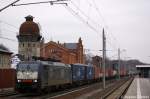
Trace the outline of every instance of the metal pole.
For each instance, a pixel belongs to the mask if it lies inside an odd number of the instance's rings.
[[[102,60],[103,64],[103,89],[105,89],[105,64],[106,52],[106,41],[104,29],[103,27],[103,40],[102,38],[103,42],[102,40],[103,44],[103,62]]]
[[[118,79],[120,79],[120,47],[118,50]]]
[[[30,5],[41,4],[50,3],[50,5],[57,4],[63,4],[67,5],[68,4],[63,1],[69,1],[67,0],[54,0],[56,1],[52,0],[51,1],[47,1],[39,2],[25,3],[19,4],[12,4],[12,6],[17,6]]]

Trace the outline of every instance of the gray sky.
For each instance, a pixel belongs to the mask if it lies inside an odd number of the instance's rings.
[[[125,57],[130,57],[136,59],[140,59],[141,61],[150,63],[150,49],[150,38],[149,40],[150,34],[150,15],[149,11],[150,7],[150,0],[72,0],[72,2],[69,2],[69,6],[80,15],[82,16],[78,9],[76,9],[74,5],[77,5],[89,18],[83,17],[86,21],[89,20],[88,23],[95,27],[98,33],[94,31],[90,28],[84,23],[76,17],[71,14],[63,5],[56,5],[50,6],[50,4],[45,4],[25,6],[10,7],[0,13],[0,35],[13,39],[17,41],[16,34],[19,30],[20,24],[25,21],[24,16],[31,15],[35,17],[34,20],[35,22],[39,22],[42,28],[41,32],[44,37],[46,42],[50,40],[64,42],[76,42],[80,36],[83,40],[84,48],[89,49],[95,50],[102,49],[102,40],[101,34],[102,28],[104,25],[106,30],[107,36],[107,49],[112,51],[108,51],[107,54],[108,57],[116,58],[117,54],[117,48],[120,46],[121,50],[126,49],[126,52],[122,52],[121,57],[123,59],[130,59]],[[16,53],[17,51],[17,42],[6,40],[0,38],[0,42],[7,46],[9,49]],[[15,0],[0,0],[0,8],[10,3]],[[46,1],[44,0],[21,0],[19,3],[31,2],[40,1]],[[100,55],[103,53],[95,51],[91,51],[91,53]],[[98,14],[93,1],[95,1],[95,3],[98,7],[100,14]],[[12,27],[6,24],[7,23],[11,24],[17,27],[17,28]]]

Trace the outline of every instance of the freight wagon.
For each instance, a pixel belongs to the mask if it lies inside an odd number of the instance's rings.
[[[94,80],[94,67],[92,65],[78,64],[71,64],[72,72],[72,82],[75,84],[79,85],[91,82]]]
[[[98,66],[93,65],[94,69],[94,79],[97,83],[97,81],[101,81],[102,79],[102,69]]]
[[[85,73],[86,79],[84,79],[88,82],[86,83],[90,83],[90,82],[94,81],[94,67],[91,65],[87,65],[86,67],[85,65],[85,69],[86,73],[85,71],[86,75]]]
[[[86,74],[85,69],[85,65],[79,64],[71,64],[72,76],[72,80],[73,84],[78,85],[83,84],[85,80],[85,72]]]

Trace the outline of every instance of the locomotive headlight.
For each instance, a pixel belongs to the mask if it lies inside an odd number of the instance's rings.
[[[34,80],[34,82],[37,82],[37,80]]]
[[[31,73],[28,72],[25,74],[29,75]]]
[[[21,80],[18,80],[18,82],[21,82]]]

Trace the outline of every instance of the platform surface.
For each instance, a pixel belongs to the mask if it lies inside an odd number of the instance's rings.
[[[143,78],[135,77],[126,94],[125,95],[124,99],[150,99],[150,78]]]

